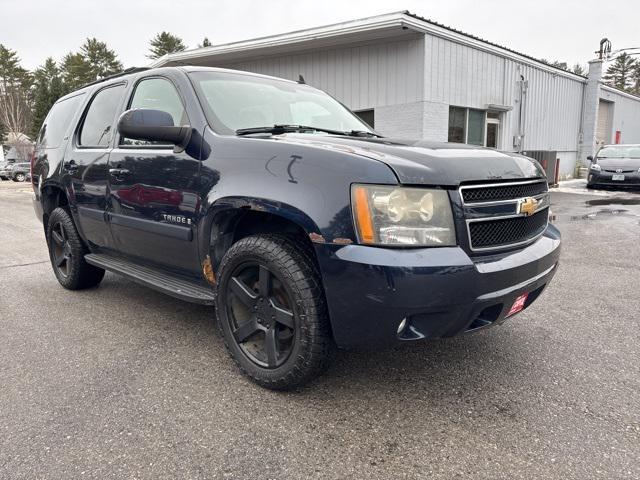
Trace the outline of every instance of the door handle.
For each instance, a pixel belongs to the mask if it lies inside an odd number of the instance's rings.
[[[117,168],[111,168],[113,169],[109,169],[109,173],[112,175],[117,177],[127,175],[131,172],[127,169]]]

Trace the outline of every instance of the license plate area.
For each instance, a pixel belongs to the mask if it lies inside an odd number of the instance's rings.
[[[612,180],[615,181],[624,181],[625,179],[625,175],[621,174],[613,174],[612,176]]]
[[[510,317],[523,310],[529,295],[529,291],[518,296],[512,305],[506,316],[506,318]]]

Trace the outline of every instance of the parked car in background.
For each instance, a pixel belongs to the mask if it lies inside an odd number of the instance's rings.
[[[598,151],[595,157],[588,157],[591,162],[589,170],[587,188],[594,188],[598,186],[614,186],[635,187],[640,188],[640,144],[630,144],[626,145],[605,145]]]
[[[10,179],[16,182],[23,182],[30,179],[30,163],[14,163],[8,165],[6,171]]]
[[[4,162],[0,162],[0,179],[3,180],[8,180],[10,179],[9,166],[13,164],[13,162],[3,161]]]

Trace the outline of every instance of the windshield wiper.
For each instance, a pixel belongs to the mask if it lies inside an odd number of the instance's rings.
[[[236,130],[236,135],[247,135],[261,133],[266,133],[279,134],[291,132],[318,131],[335,135],[348,136],[374,136],[378,137],[380,136],[372,132],[355,130],[347,131],[343,131],[311,126],[283,124],[275,124],[277,125],[270,126],[246,128]]]

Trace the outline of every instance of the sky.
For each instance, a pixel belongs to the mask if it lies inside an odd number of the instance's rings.
[[[318,26],[401,10],[405,10],[535,57],[583,64],[594,57],[601,38],[608,37],[614,50],[627,47],[640,47],[640,31],[637,24],[640,12],[640,0],[610,0],[606,2],[587,0],[543,0],[514,2],[505,0],[450,0],[446,1],[410,0],[195,0],[0,0],[0,43],[18,52],[24,68],[34,69],[50,55],[58,61],[68,52],[77,50],[87,37],[96,37],[115,50],[125,67],[147,65],[148,41],[157,33],[166,30],[181,37],[189,48],[195,48],[206,35],[214,45]]]

